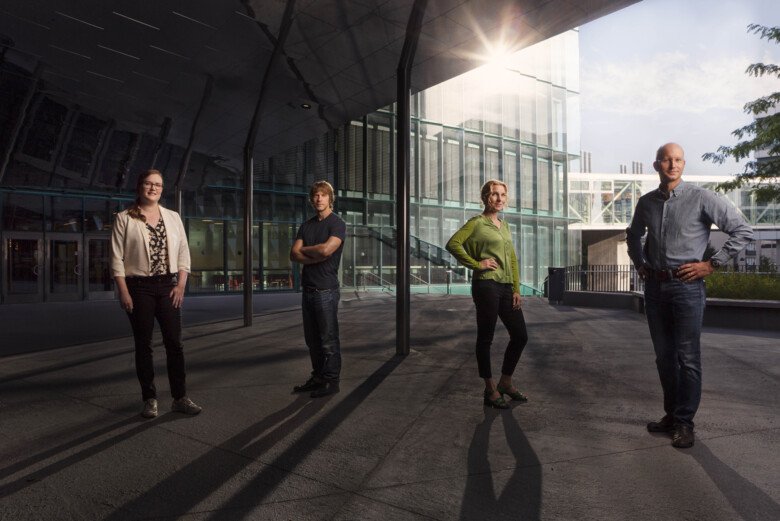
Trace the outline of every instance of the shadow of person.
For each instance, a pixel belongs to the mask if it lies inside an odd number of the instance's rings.
[[[315,401],[304,395],[299,396],[284,408],[270,414],[179,469],[137,497],[127,502],[104,520],[112,521],[126,518],[128,512],[145,517],[177,516],[188,512],[249,466],[281,440],[290,435],[322,408],[323,401]]]
[[[0,479],[8,477],[36,464],[51,459],[56,459],[57,455],[70,452],[70,450],[81,445],[86,445],[86,447],[61,459],[56,460],[13,481],[0,487],[0,498],[6,497],[47,478],[71,466],[75,465],[140,434],[147,430],[165,423],[189,418],[179,413],[167,413],[153,421],[146,420],[137,415],[117,422],[22,460],[0,470]],[[89,445],[91,441],[117,430],[121,431],[93,445]],[[131,427],[126,430],[121,430],[125,427]]]
[[[707,474],[741,518],[747,520],[780,520],[780,505],[769,495],[715,456],[706,444],[699,439],[693,448],[684,450],[684,453],[692,456]]]
[[[468,474],[459,519],[463,521],[488,519],[493,520],[507,519],[540,520],[542,478],[539,460],[511,411],[500,411],[493,409],[486,409],[483,421],[476,426],[468,454]],[[489,459],[490,435],[493,423],[500,416],[503,423],[507,446],[511,449],[515,464],[507,464],[506,470],[491,471]],[[501,491],[497,491],[493,476],[511,471],[512,473]]]

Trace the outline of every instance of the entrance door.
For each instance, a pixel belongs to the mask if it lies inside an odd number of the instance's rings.
[[[41,233],[9,232],[4,235],[2,248],[5,274],[3,278],[3,302],[8,303],[20,303],[39,302],[43,300],[44,280],[44,262],[43,241]]]
[[[114,298],[114,287],[110,267],[110,236],[106,235],[88,235],[86,238],[85,272],[86,276],[84,281],[86,298],[91,300],[98,299],[110,299]]]
[[[83,291],[82,278],[82,242],[81,235],[65,234],[47,234],[46,238],[48,245],[48,249],[46,257],[46,301],[58,301],[81,300]]]

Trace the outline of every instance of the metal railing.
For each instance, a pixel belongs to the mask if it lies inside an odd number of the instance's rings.
[[[599,265],[583,266],[579,265],[566,267],[565,276],[565,291],[617,292],[644,291],[644,281],[640,278],[633,265]]]

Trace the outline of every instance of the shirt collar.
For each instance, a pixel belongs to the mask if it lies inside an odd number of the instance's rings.
[[[671,190],[670,197],[677,197],[683,194],[683,192],[687,190],[687,186],[684,180],[681,179],[677,186]],[[660,198],[665,199],[664,195],[664,191],[660,187],[656,189]]]

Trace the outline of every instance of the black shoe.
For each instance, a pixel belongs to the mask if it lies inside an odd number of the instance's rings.
[[[691,448],[694,444],[694,434],[693,427],[686,425],[675,425],[672,441],[672,445],[677,448]]]
[[[327,381],[323,383],[318,388],[311,392],[310,397],[315,398],[322,397],[334,394],[340,392],[338,381]]]
[[[312,376],[303,384],[294,386],[293,392],[297,393],[304,392],[309,392],[314,391],[322,387],[324,384],[323,382]]]
[[[504,400],[503,396],[499,393],[499,397],[495,399],[491,399],[492,391],[485,390],[484,395],[483,401],[484,405],[494,408],[499,409],[509,409],[509,404]]]
[[[647,430],[650,432],[668,433],[675,430],[674,419],[669,415],[663,416],[663,418],[656,422],[649,422],[647,425]]]

